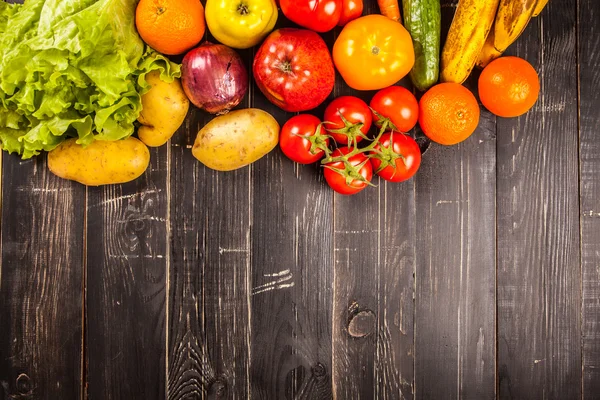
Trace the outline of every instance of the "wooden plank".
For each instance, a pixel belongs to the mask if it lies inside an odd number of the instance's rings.
[[[87,268],[86,325],[88,375],[87,390],[89,399],[112,399],[129,398],[160,399],[165,397],[165,325],[166,271],[168,267],[167,236],[169,185],[168,147],[151,148],[151,163],[144,175],[136,180],[127,184],[88,188],[87,207]]]
[[[219,172],[208,169],[192,156],[191,148],[197,133],[212,117],[193,106],[180,134],[172,143],[171,212],[171,260],[168,295],[169,309],[168,326],[167,399],[208,398],[248,399],[249,389],[249,346],[250,324],[249,305],[250,277],[249,273],[250,250],[251,166],[231,172]],[[250,51],[240,52],[249,68],[251,57]],[[239,108],[249,107],[249,94]]]
[[[333,378],[334,396],[341,399],[376,398],[384,399],[413,398],[414,360],[413,336],[415,231],[414,180],[402,184],[390,183],[374,178],[375,187],[370,187],[353,196],[334,195],[334,270],[333,293]],[[375,92],[357,92],[350,89],[338,75],[334,96],[357,95],[368,103]],[[370,2],[365,5],[365,13],[378,13],[377,2]]]
[[[323,181],[321,168],[317,165],[296,165],[277,148],[252,166],[252,249],[251,351],[252,357],[251,398],[266,399],[330,399],[332,395],[331,333],[333,226],[332,204],[333,194]],[[293,114],[285,112],[269,102],[259,91],[255,89],[251,104],[270,113],[283,125]],[[311,113],[322,118],[326,102]],[[322,35],[329,45],[333,44],[332,32]],[[277,27],[290,26],[290,22],[281,18]]]
[[[74,399],[81,398],[83,329],[82,310],[83,300],[82,275],[85,198],[85,187],[76,183],[62,180],[48,171],[44,156],[22,161],[15,155],[3,157],[2,228],[0,275],[0,380],[0,398],[13,399]]]
[[[600,111],[598,107],[597,93],[600,89],[600,27],[590,21],[597,21],[600,16],[600,2],[592,0],[582,0],[579,4],[578,27],[579,92],[580,106],[579,114],[580,138],[580,188],[582,279],[582,299],[583,373],[583,399],[600,399],[600,183],[598,179],[600,175],[600,142],[598,138],[598,128],[600,124]]]
[[[421,168],[416,177],[416,238],[415,385],[416,399],[447,398],[487,399],[495,397],[495,228],[496,158],[495,117],[482,108],[479,126],[475,133],[463,143],[449,147],[432,144],[424,156]],[[455,2],[442,1],[442,43],[453,18]],[[478,71],[474,71],[465,85],[476,95]]]
[[[450,147],[433,144],[425,155],[421,169],[416,178],[417,221],[415,341],[415,390],[417,399],[442,398],[462,398],[489,399],[495,397],[495,165],[495,117],[483,109],[479,126],[475,133],[463,143]],[[465,84],[473,91],[477,75]]]
[[[500,398],[529,399],[539,398],[574,399],[581,397],[581,276],[579,251],[577,90],[576,51],[576,0],[550,2],[540,17],[532,20],[525,32],[509,50],[509,54],[525,57],[539,71],[541,87],[540,97],[535,107],[524,116],[512,119],[498,119],[498,182],[497,189],[498,255],[498,374]]]

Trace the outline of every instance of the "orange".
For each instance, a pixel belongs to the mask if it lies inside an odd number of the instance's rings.
[[[447,82],[435,85],[424,94],[419,103],[419,123],[423,131],[431,140],[444,145],[452,145],[464,141],[475,131],[479,123],[480,109],[477,100],[469,90],[460,84]]]
[[[478,83],[479,96],[482,103],[489,111],[498,116],[505,117],[515,117],[523,114],[533,107],[538,98],[540,87],[538,75],[534,68],[524,59],[510,56],[498,58],[492,62],[482,71]]]
[[[136,11],[136,27],[141,38],[151,47],[160,53],[168,55],[175,55],[183,53],[199,43],[205,32],[204,9],[199,0],[141,0],[138,4]]]

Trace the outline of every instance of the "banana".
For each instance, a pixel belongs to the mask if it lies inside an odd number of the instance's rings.
[[[442,81],[461,83],[465,81],[471,72],[484,45],[487,36],[492,26],[500,0],[459,0],[457,7],[442,53],[440,77]]]
[[[498,10],[495,21],[494,35],[494,46],[496,50],[502,53],[519,37],[526,27],[535,11],[538,0],[500,0],[500,4]]]
[[[549,0],[538,0],[538,2],[535,9],[533,13],[533,17],[537,17],[540,14],[547,4]]]
[[[499,52],[494,46],[494,37],[495,39],[494,29],[492,28],[489,33],[489,34],[481,51],[477,60],[476,65],[480,68],[485,68],[489,63],[502,55],[502,52]]]

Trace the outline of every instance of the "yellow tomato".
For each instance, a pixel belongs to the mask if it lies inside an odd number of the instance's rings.
[[[249,48],[256,45],[272,31],[278,18],[277,6],[274,0],[207,0],[205,10],[205,14],[207,25],[212,35],[220,42],[230,47],[241,49]]]
[[[413,66],[415,57],[413,43],[410,35],[406,29],[399,23],[381,15],[373,14],[356,19],[348,23],[341,32],[334,44],[333,51],[333,59],[336,67],[347,84],[352,88],[358,90],[377,90],[393,85],[409,73]]]

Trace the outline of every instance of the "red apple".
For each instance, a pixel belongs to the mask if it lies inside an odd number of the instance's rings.
[[[257,52],[253,64],[253,72],[256,83],[264,95],[274,104],[286,111],[297,112],[309,110],[319,106],[329,95],[334,88],[335,72],[330,52],[322,38],[316,32],[303,29],[289,28],[282,28],[271,33],[265,40]]]

